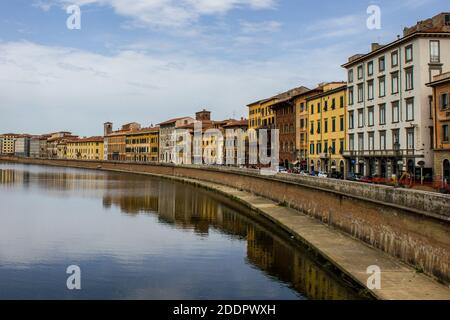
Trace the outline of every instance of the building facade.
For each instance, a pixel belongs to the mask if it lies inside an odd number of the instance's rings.
[[[79,139],[67,140],[67,152],[66,159],[91,160],[104,160],[104,152],[103,148],[104,142],[104,137],[90,137],[88,138],[83,138]]]
[[[30,136],[28,135],[20,135],[16,137],[14,145],[14,155],[17,157],[29,157],[30,155]]]
[[[194,119],[190,117],[182,117],[180,118],[175,118],[159,124],[160,129],[159,148],[159,161],[163,163],[174,163],[175,159],[176,146],[175,135],[175,130],[181,127],[189,124],[194,123]]]
[[[70,139],[75,139],[79,137],[73,135],[69,132],[62,131],[62,132],[51,133],[47,140],[46,139],[47,158],[54,159],[65,159],[66,155],[67,155],[67,151],[66,147],[67,147],[66,141]]]
[[[274,110],[275,116],[276,127],[279,131],[279,155],[280,165],[281,165],[287,168],[291,168],[297,164],[298,154],[298,150],[296,140],[296,128],[297,130],[296,121],[297,111],[294,97],[305,94],[311,90],[305,87],[298,87],[278,96],[277,102],[273,104],[271,108]]]
[[[30,146],[29,157],[34,158],[40,158],[40,141],[41,137],[39,136],[31,136],[30,139]]]
[[[450,123],[450,72],[446,72],[433,78],[433,82],[428,84],[433,90],[433,103],[434,143],[434,180],[440,183],[442,188],[450,185],[450,131],[449,133]]]
[[[308,156],[309,172],[321,172],[328,173],[339,172],[343,177],[345,174],[345,162],[342,154],[346,147],[345,139],[346,137],[346,125],[345,121],[346,111],[346,97],[347,87],[345,82],[334,82],[323,85],[323,92],[306,99],[309,112],[309,142],[310,148]]]
[[[368,176],[376,175],[386,178],[391,178],[407,172],[416,178],[418,173],[431,176],[433,161],[433,154],[432,150],[434,133],[432,117],[431,89],[425,85],[432,81],[433,76],[441,73],[450,66],[450,25],[446,22],[450,15],[443,13],[404,30],[403,37],[386,45],[373,44],[369,53],[350,57],[348,63],[343,65],[348,71],[348,112],[347,116],[348,126],[348,147],[344,154],[346,158],[349,171]]]
[[[159,127],[150,127],[148,128],[143,128],[135,131],[131,131],[126,134],[126,161],[145,162],[159,162]]]
[[[311,90],[306,93],[298,95],[293,98],[293,102],[295,106],[295,119],[296,130],[295,128],[296,136],[296,142],[297,156],[298,166],[301,170],[306,171],[308,170],[309,139],[309,114],[307,106],[307,99],[312,96],[316,95],[323,92],[323,86],[319,86],[316,88]]]
[[[15,151],[15,142],[16,134],[9,133],[7,134],[3,134],[2,137],[2,143],[1,154],[6,155],[13,155]]]
[[[104,124],[104,149],[106,144],[106,150],[104,150],[104,156],[102,157],[108,156],[104,160],[119,161],[127,161],[126,146],[126,138],[127,134],[133,131],[137,131],[141,129],[141,125],[135,122],[126,124],[122,126],[120,130],[113,131],[113,124],[109,122]]]

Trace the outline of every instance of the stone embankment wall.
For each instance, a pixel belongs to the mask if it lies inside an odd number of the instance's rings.
[[[395,188],[387,186],[364,184],[355,182],[280,174],[273,176],[260,175],[257,170],[240,169],[223,167],[179,166],[163,164],[140,164],[121,162],[84,161],[74,160],[14,159],[9,157],[9,161],[38,164],[121,171],[162,175],[197,179],[222,184],[253,193],[294,208],[348,234],[401,260],[447,284],[450,283],[449,257],[450,247],[450,196],[434,193]]]

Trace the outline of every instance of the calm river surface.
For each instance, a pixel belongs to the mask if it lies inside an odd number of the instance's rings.
[[[0,163],[0,299],[270,299],[358,299],[355,290],[344,284],[336,274],[324,267],[304,248],[296,244],[284,234],[250,218],[250,213],[224,197],[193,186],[146,176],[64,168]],[[81,290],[68,290],[66,268],[75,264],[81,268]]]

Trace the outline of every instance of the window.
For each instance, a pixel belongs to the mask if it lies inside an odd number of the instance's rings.
[[[364,110],[362,109],[358,109],[358,127],[361,128],[364,126]]]
[[[349,149],[350,151],[354,151],[355,150],[354,147],[355,146],[354,143],[354,134],[349,134]]]
[[[325,101],[323,110],[325,113],[328,109],[328,101]]]
[[[317,145],[317,152],[318,154],[322,152],[322,147],[321,142],[318,142]]]
[[[340,145],[339,148],[339,154],[342,154],[344,151],[345,147],[344,143],[344,139],[340,139],[339,144]]]
[[[349,105],[353,105],[354,103],[354,91],[353,87],[350,87],[348,90],[349,94],[349,98],[348,101]]]
[[[368,135],[368,149],[370,150],[374,150],[374,132],[369,132]]]
[[[344,108],[344,96],[340,96],[340,108]]]
[[[379,72],[384,72],[385,70],[385,57],[383,56],[384,57],[380,57],[378,61],[379,63],[378,62],[379,66]]]
[[[312,115],[313,113],[314,115],[314,104],[311,104],[310,110]]]
[[[361,65],[362,66],[358,66],[357,71],[358,80],[359,80],[363,78],[363,66]]]
[[[349,111],[349,129],[354,129],[354,111]]]
[[[386,105],[384,104],[380,104],[379,107],[379,124],[381,125],[385,125],[386,123]]]
[[[379,132],[380,138],[380,150],[386,150],[386,131],[381,131]]]
[[[399,122],[399,103],[400,102],[396,101],[392,103],[392,122],[395,123]]]
[[[314,155],[312,154],[314,154],[315,147],[314,143],[310,143],[310,154]]]
[[[303,129],[304,127],[304,119],[300,119],[300,128]]]
[[[396,129],[392,130],[392,138],[393,146],[394,150],[397,150],[395,149],[400,148],[400,133],[399,129]]]
[[[442,138],[443,142],[449,142],[449,125],[447,124],[443,125],[442,126]]]
[[[354,75],[353,73],[353,69],[349,69],[351,70],[348,70],[348,82],[351,83],[353,82]]]
[[[359,133],[358,136],[358,149],[359,151],[363,151],[364,149],[364,133]]]
[[[392,82],[392,94],[395,94],[399,92],[399,76],[398,72],[395,72],[391,74]]]
[[[430,40],[430,62],[435,63],[439,63],[440,61],[440,41],[438,40]]]
[[[373,82],[374,84],[373,80],[369,80],[371,81],[368,81],[367,86],[368,84],[368,100],[373,100],[374,98],[374,87]]]
[[[405,59],[406,63],[411,62],[413,59],[413,49],[412,45],[408,45],[405,49]]]
[[[414,119],[414,99],[412,98],[410,99],[406,99],[406,121],[413,121]]]
[[[449,94],[447,93],[443,93],[442,95],[441,93],[440,100],[440,109],[442,109],[443,110],[448,108],[449,106]]]
[[[408,128],[407,131],[407,149],[411,150],[414,149],[414,128]]]
[[[368,126],[374,126],[374,107],[369,107],[368,110]]]
[[[324,122],[324,133],[327,133],[328,131],[328,119],[325,119]]]
[[[332,100],[331,110],[332,109],[333,111],[336,107],[336,101],[334,97]]]
[[[328,141],[324,141],[324,149],[323,149],[326,154],[328,151]]]
[[[332,118],[332,132],[335,132],[336,130],[336,118]]]
[[[368,76],[372,76],[373,74],[373,61],[369,61],[371,62],[368,62],[367,68]]]
[[[398,66],[398,51],[395,51],[391,53],[391,67],[393,68]]]
[[[310,134],[314,134],[314,123],[315,122],[311,121],[310,132]]]
[[[321,132],[321,122],[319,119],[317,122],[317,133],[320,134]]]
[[[385,76],[379,78],[379,97],[385,97],[386,93]]]
[[[413,72],[413,68],[407,68],[409,69],[405,69],[405,74],[406,74],[405,78],[406,82],[406,90],[412,90],[414,87]]]
[[[344,131],[345,127],[344,129],[344,116],[340,116],[340,120],[339,118],[340,124],[340,131]]]
[[[358,87],[358,103],[363,102],[364,98],[364,89],[363,84],[359,84]]]

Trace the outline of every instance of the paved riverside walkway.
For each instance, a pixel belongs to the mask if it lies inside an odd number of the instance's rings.
[[[260,214],[291,234],[299,240],[307,244],[332,263],[343,272],[359,283],[379,299],[386,300],[450,300],[450,288],[421,273],[417,273],[414,268],[403,263],[395,258],[356,239],[322,223],[321,222],[294,209],[284,207],[273,201],[244,191],[218,184],[188,178],[160,176],[175,180],[179,180],[217,191],[242,203],[254,210],[256,214]],[[368,290],[367,281],[370,275],[366,272],[368,267],[373,265],[379,266],[381,270],[381,289]]]

